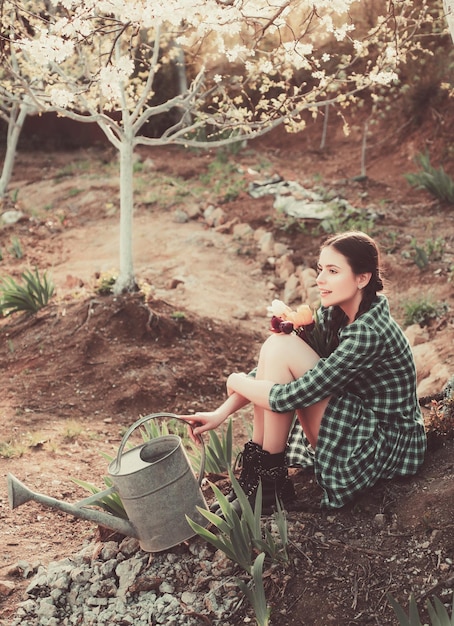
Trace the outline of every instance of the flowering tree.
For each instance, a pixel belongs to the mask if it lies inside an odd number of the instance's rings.
[[[290,131],[303,131],[308,113],[315,116],[329,104],[338,105],[341,112],[353,105],[365,88],[397,81],[399,65],[413,45],[412,35],[425,15],[426,0],[415,4],[409,0],[377,2],[374,6],[375,16],[371,24],[363,20],[359,4],[349,0],[79,0],[46,1],[44,10],[35,2],[3,0],[3,12],[9,3],[23,15],[27,25],[19,38],[8,41],[17,58],[17,67],[6,64],[18,90],[29,98],[29,102],[82,122],[98,124],[120,155],[120,270],[115,288],[116,292],[134,290],[135,284],[132,257],[133,173],[133,152],[138,145],[173,145],[211,147],[260,135],[282,123]],[[164,99],[158,86],[170,67],[180,67],[180,88]],[[164,113],[173,116],[158,137],[147,136],[148,121]],[[377,3],[383,8],[383,14],[376,10]]]
[[[22,26],[20,19],[13,6],[10,11],[1,13],[1,21],[3,33],[2,46],[3,56],[9,60],[0,66],[0,118],[5,122],[7,130],[6,137],[6,148],[2,171],[0,178],[0,198],[4,197],[11,179],[17,147],[21,131],[26,117],[37,112],[36,108],[27,92],[21,90],[15,91],[16,84],[13,74],[17,75],[20,71],[16,56],[14,46],[10,44],[17,38],[18,27]],[[32,77],[27,77],[29,82],[33,82]],[[14,74],[9,71],[10,67]]]

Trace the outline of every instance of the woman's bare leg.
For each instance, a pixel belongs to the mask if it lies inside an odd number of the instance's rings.
[[[316,364],[320,357],[305,342],[295,335],[273,334],[265,341],[261,349],[256,376],[259,379],[271,380],[277,383],[286,383],[300,377]],[[287,442],[290,428],[293,420],[294,412],[278,413],[254,407],[253,441],[261,445],[263,449],[273,454],[284,451]],[[298,416],[307,437],[312,446],[315,447],[322,417],[329,400],[329,397],[307,408],[298,410]]]

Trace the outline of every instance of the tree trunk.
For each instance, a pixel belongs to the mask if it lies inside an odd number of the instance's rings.
[[[2,172],[0,179],[0,198],[5,197],[12,175],[19,137],[25,120],[31,110],[27,103],[23,102],[19,105],[13,105],[10,115],[8,124],[7,141],[4,162]]]
[[[137,290],[137,286],[134,275],[133,262],[133,248],[132,244],[133,226],[133,163],[134,141],[132,130],[126,129],[121,139],[121,144],[119,152],[120,158],[120,271],[115,284],[114,291],[117,294],[125,292],[131,292]]]

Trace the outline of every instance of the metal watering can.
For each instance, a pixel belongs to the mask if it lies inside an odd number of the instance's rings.
[[[180,544],[196,534],[188,524],[185,515],[205,527],[210,523],[196,508],[209,509],[200,488],[205,468],[205,448],[202,437],[197,437],[202,444],[201,465],[197,481],[179,435],[166,435],[157,437],[124,452],[125,445],[134,431],[151,419],[163,418],[182,419],[170,413],[159,413],[146,416],[138,420],[124,434],[115,459],[109,465],[109,474],[114,486],[84,499],[73,505],[32,491],[11,474],[7,476],[9,502],[12,509],[32,500],[80,518],[92,521],[119,533],[137,538],[143,551],[159,552]],[[114,492],[118,493],[129,520],[97,510],[86,508],[91,504],[96,504],[101,498]]]

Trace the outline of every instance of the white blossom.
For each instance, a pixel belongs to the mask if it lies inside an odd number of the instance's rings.
[[[68,57],[72,55],[74,51],[74,42],[70,40],[66,40],[54,35],[42,32],[38,39],[26,39],[18,42],[18,46],[22,49],[27,52],[33,61],[39,65],[44,66],[50,63],[55,63],[59,64],[65,61]]]
[[[335,12],[340,15],[348,12],[351,6],[355,0],[314,0],[313,2],[314,6],[318,9],[327,8]]]
[[[398,74],[394,71],[373,71],[369,73],[369,78],[372,83],[383,85],[388,85],[393,82],[398,82]]]
[[[66,108],[75,102],[74,94],[66,89],[58,88],[55,87],[50,90],[50,100],[52,105],[61,108]]]
[[[133,71],[134,67],[133,60],[129,57],[124,56],[119,58],[116,62],[101,69],[100,72],[100,84],[103,95],[107,98],[117,100],[120,98],[121,92],[121,86],[126,82]]]
[[[241,45],[237,44],[225,50],[228,61],[233,62],[238,61],[245,57],[248,57],[251,53],[246,46]]]
[[[345,23],[341,26],[333,29],[333,33],[337,41],[342,41],[346,38],[347,34],[355,29],[354,25]]]
[[[297,69],[300,69],[304,68],[308,69],[310,66],[307,60],[307,56],[313,52],[313,46],[310,42],[305,44],[298,42],[289,42],[283,44],[283,48],[285,56],[285,61]]]

